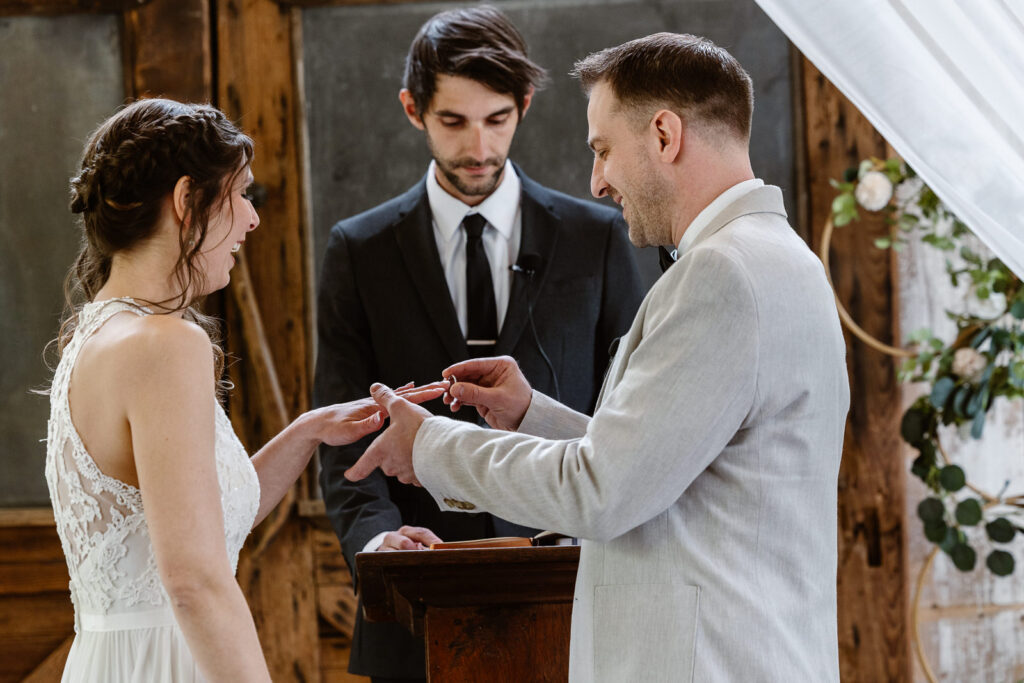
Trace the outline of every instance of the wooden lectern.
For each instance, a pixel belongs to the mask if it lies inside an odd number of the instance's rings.
[[[397,621],[425,641],[428,680],[434,683],[500,681],[523,683],[532,681],[559,682],[567,681],[571,609],[579,555],[579,546],[536,547],[377,552],[356,554],[356,565],[366,618],[371,621]]]

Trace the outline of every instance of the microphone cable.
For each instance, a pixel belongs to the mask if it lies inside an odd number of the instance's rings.
[[[527,279],[527,314],[529,324],[535,344],[550,373],[554,387],[554,399],[560,402],[560,388],[557,375],[551,361],[540,340],[534,320],[533,313],[533,303],[532,292],[534,276],[544,263],[542,259],[538,254],[528,253],[520,256],[517,263],[508,267],[513,273],[524,275]]]

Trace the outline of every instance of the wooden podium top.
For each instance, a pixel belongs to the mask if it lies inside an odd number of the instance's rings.
[[[356,554],[356,566],[366,619],[373,621],[397,621],[416,635],[422,635],[424,614],[428,607],[476,607],[546,603],[572,603],[580,549],[577,545],[576,546],[535,547],[371,552]]]

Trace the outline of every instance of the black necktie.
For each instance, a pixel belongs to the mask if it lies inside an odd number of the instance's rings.
[[[662,272],[664,272],[672,265],[676,262],[676,250],[669,251],[666,247],[660,246],[659,248],[659,264]]]
[[[468,352],[471,357],[477,357],[493,355],[497,334],[497,314],[491,270],[482,239],[482,235],[487,220],[479,214],[470,214],[465,216],[463,223],[466,233],[466,289],[467,311],[467,340]]]

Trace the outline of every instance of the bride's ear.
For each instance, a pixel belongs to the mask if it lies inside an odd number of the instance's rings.
[[[184,220],[187,214],[187,209],[192,189],[192,180],[187,176],[182,176],[177,181],[172,192],[172,205],[177,223],[181,224]]]

